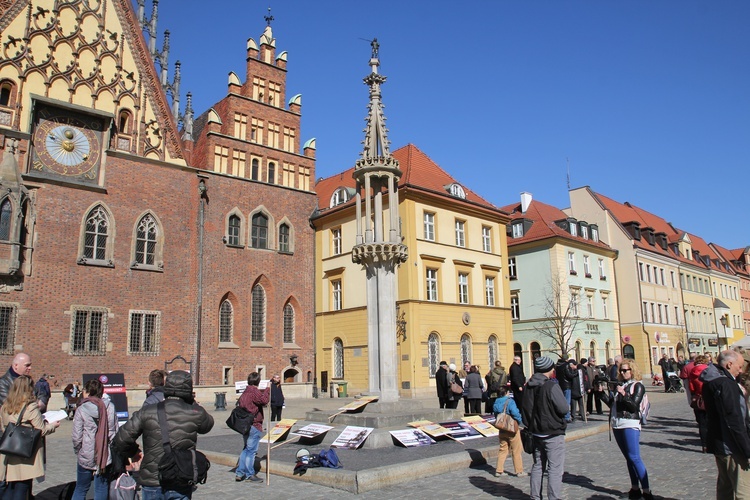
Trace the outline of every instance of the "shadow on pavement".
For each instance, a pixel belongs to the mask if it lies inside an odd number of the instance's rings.
[[[613,498],[611,497],[619,498],[623,493],[622,491],[595,485],[591,479],[585,476],[564,472],[563,477],[563,483],[572,484],[588,489],[601,494],[610,495],[609,497],[600,497],[596,496],[588,498]]]
[[[518,488],[509,484],[500,482],[502,479],[491,480],[485,477],[479,476],[469,476],[469,480],[472,485],[487,494],[507,499],[520,500],[526,500],[531,498],[529,494]]]

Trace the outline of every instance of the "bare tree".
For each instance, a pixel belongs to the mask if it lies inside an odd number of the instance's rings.
[[[549,280],[547,290],[543,301],[544,313],[543,320],[539,325],[534,327],[539,334],[549,339],[552,347],[551,352],[559,353],[560,357],[567,359],[571,350],[572,345],[573,333],[579,320],[579,298],[577,294],[572,294],[563,277],[556,275]]]

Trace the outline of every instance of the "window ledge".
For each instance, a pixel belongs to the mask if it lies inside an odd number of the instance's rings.
[[[607,280],[607,277],[605,276],[600,276],[600,280],[605,281]]]
[[[81,265],[99,267],[104,267],[113,268],[115,267],[114,262],[112,259],[107,260],[91,259],[84,257],[78,257],[77,264]]]
[[[570,270],[569,273],[571,275],[577,275],[577,272],[574,270]]]
[[[128,355],[135,356],[146,356],[144,357],[154,356],[154,357],[159,355],[159,351],[128,351]]]
[[[591,273],[585,273],[585,277],[587,278],[591,278],[592,277]]]
[[[295,343],[284,343],[283,346],[284,349],[302,349],[300,346]]]
[[[219,342],[217,347],[220,349],[239,349],[239,346],[237,345],[232,342]]]
[[[164,272],[163,263],[161,262],[156,265],[150,265],[133,262],[130,267],[133,270],[145,271],[158,272]]]
[[[268,343],[263,341],[251,341],[251,347],[269,348],[273,347]]]
[[[284,255],[294,255],[294,252],[292,251],[283,251],[279,250],[278,253]]]
[[[510,276],[509,279],[512,280],[517,280],[517,276]]]
[[[244,249],[245,247],[245,245],[235,244],[225,243],[226,247],[231,248],[240,249]]]

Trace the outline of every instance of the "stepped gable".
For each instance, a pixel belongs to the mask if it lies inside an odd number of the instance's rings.
[[[184,155],[177,127],[131,1],[127,0],[103,0],[99,2],[55,2],[51,0],[34,2],[0,0],[0,28],[5,51],[0,66],[3,75],[19,82],[20,103],[28,103],[28,95],[32,93],[48,98],[65,95],[68,103],[117,116],[123,108],[132,112],[132,122],[136,127],[125,142],[114,137],[112,147],[129,153],[184,165]],[[10,126],[19,130],[30,130],[30,112],[19,107]],[[79,28],[71,32],[61,26],[75,19]],[[37,50],[42,44],[47,50]]]
[[[459,182],[431,159],[415,145],[408,144],[392,152],[392,156],[397,160],[402,173],[399,183],[399,190],[409,188],[427,192],[448,198],[456,202],[468,202],[497,212],[497,207],[474,192],[464,184]],[[330,198],[338,188],[355,188],[355,182],[352,176],[354,167],[340,173],[318,181],[315,187],[319,200],[321,210],[328,208]],[[445,187],[455,183],[461,185],[466,193],[466,200],[458,199],[450,195]],[[336,209],[354,205],[354,197],[345,203],[338,205]]]
[[[525,243],[556,237],[583,243],[587,245],[607,249],[611,248],[601,240],[597,242],[578,236],[574,236],[559,226],[554,222],[569,218],[563,211],[556,207],[536,200],[532,200],[526,212],[522,214],[520,202],[500,207],[501,210],[510,214],[511,221],[521,219],[535,221],[521,238],[508,238],[508,245],[513,246]]]

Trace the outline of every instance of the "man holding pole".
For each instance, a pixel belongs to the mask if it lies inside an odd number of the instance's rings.
[[[261,380],[261,375],[257,372],[253,372],[248,375],[248,385],[239,400],[239,406],[251,413],[255,415],[252,425],[247,435],[243,436],[245,443],[244,447],[239,459],[235,480],[239,482],[246,480],[253,482],[261,482],[264,481],[255,474],[255,457],[257,453],[259,442],[263,435],[263,423],[264,417],[262,408],[269,404],[270,396],[270,386],[261,391],[258,387]]]

